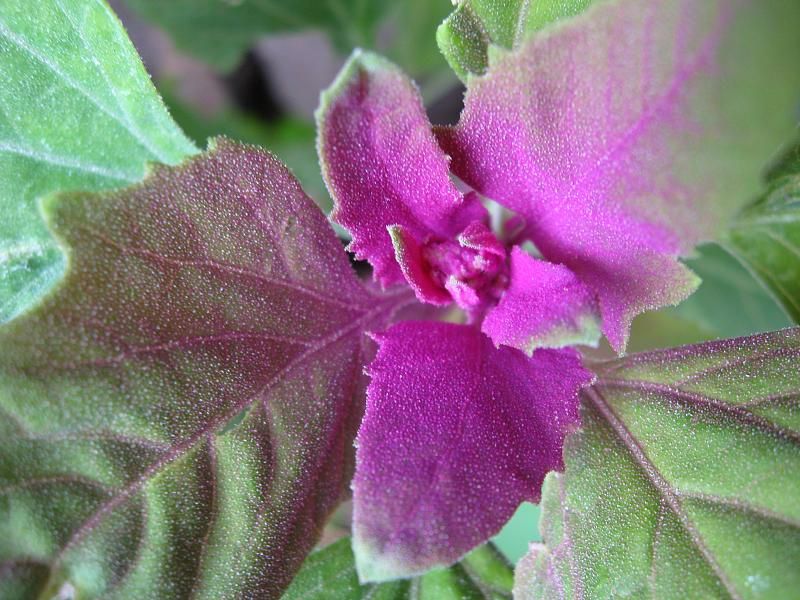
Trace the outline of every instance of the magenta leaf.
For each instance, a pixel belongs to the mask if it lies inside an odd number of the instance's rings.
[[[474,188],[527,218],[529,235],[547,260],[566,265],[598,295],[604,333],[617,351],[624,350],[631,321],[638,313],[680,302],[697,286],[697,279],[676,258],[688,252],[698,240],[714,237],[737,209],[757,192],[760,170],[794,125],[800,78],[794,59],[799,52],[800,5],[776,0],[708,0],[621,0],[599,3],[547,33],[536,35],[513,52],[496,51],[485,76],[470,78],[460,125],[439,131],[440,142],[453,159],[452,170]]]
[[[413,237],[421,242],[432,236],[447,239],[454,237],[472,221],[485,219],[486,211],[475,197],[464,198],[450,180],[448,160],[436,143],[417,88],[397,67],[377,55],[356,51],[329,90],[323,93],[321,106],[317,114],[319,136],[318,147],[323,174],[335,205],[332,218],[350,232],[353,238],[350,248],[358,258],[369,260],[374,269],[376,279],[385,285],[401,282],[403,277],[386,227],[400,225]]]
[[[555,348],[581,344],[596,345],[600,336],[599,319],[593,294],[568,268],[533,258],[518,247],[512,249],[510,265],[509,285],[497,306],[491,309],[482,323],[482,331],[492,339],[496,345],[503,344],[522,350],[529,355],[537,348],[546,347]]]
[[[380,345],[377,357],[370,366],[367,410],[358,435],[357,466],[354,482],[354,549],[361,580],[376,581],[419,574],[433,567],[452,563],[497,532],[523,500],[538,501],[541,483],[547,471],[561,467],[561,445],[566,432],[577,425],[578,390],[593,379],[573,350],[539,350],[531,358],[512,348],[496,348],[476,327],[432,322],[400,322],[376,338]]]
[[[391,238],[395,253],[395,258],[408,284],[414,291],[420,302],[437,306],[444,306],[452,303],[453,299],[451,295],[443,285],[433,277],[427,266],[424,254],[425,248],[406,228],[400,225],[390,225],[387,230]]]
[[[279,596],[317,539],[325,519],[345,494],[352,472],[352,441],[363,409],[363,362],[368,351],[363,331],[384,328],[399,299],[370,293],[359,283],[327,221],[277,159],[257,149],[221,140],[208,152],[176,168],[156,167],[143,184],[102,196],[85,193],[51,198],[43,207],[50,226],[69,254],[66,279],[39,305],[0,331],[0,586],[0,596],[21,585],[38,597],[222,598]]]

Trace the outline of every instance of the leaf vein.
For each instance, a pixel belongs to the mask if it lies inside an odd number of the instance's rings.
[[[585,393],[590,400],[642,469],[646,477],[676,516],[686,531],[692,541],[728,594],[735,600],[742,600],[742,597],[707,546],[702,536],[691,521],[682,505],[679,497],[674,490],[664,478],[658,469],[650,460],[638,442],[599,391],[596,387],[587,389]]]

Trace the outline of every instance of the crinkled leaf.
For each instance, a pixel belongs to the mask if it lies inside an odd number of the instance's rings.
[[[497,550],[491,545],[486,545],[472,551],[458,563],[446,569],[437,569],[415,579],[376,584],[359,584],[350,538],[344,538],[327,547],[310,555],[281,600],[326,600],[332,598],[339,600],[493,600],[510,599],[513,575],[511,567]]]
[[[142,179],[148,160],[171,164],[196,151],[168,115],[119,21],[102,0],[39,0],[34,5],[24,0],[4,0],[0,5],[0,209],[0,322],[7,321],[33,302],[63,274],[64,259],[37,211],[36,199],[55,190],[75,189],[98,190],[123,186]]]
[[[726,236],[726,246],[766,285],[794,322],[800,323],[800,168],[792,175],[786,175],[776,179],[761,199],[741,213]]]
[[[351,473],[349,456],[362,405],[363,330],[382,327],[396,300],[367,293],[355,276],[327,221],[277,159],[255,148],[220,140],[214,149],[175,168],[157,167],[141,185],[101,195],[78,193],[52,198],[43,206],[48,223],[69,254],[66,278],[36,307],[0,331],[0,549],[0,597],[20,582],[46,597],[72,590],[80,598],[277,597],[315,542],[323,522],[345,492]]]
[[[448,160],[437,144],[417,88],[399,68],[378,55],[356,50],[331,87],[322,93],[320,106],[317,112],[319,157],[324,179],[334,200],[332,219],[349,231],[353,238],[349,248],[361,259],[369,260],[373,267],[375,277],[383,286],[403,281],[403,273],[395,258],[395,249],[386,227],[401,225],[410,237],[423,241],[432,235],[445,239],[453,238],[472,221],[485,217],[486,211],[473,195],[465,199],[450,179]]]
[[[599,317],[594,299],[589,289],[564,265],[557,265],[534,258],[518,247],[513,247],[510,260],[509,284],[498,304],[488,311],[480,329],[498,345],[504,344],[521,350],[530,355],[537,348],[558,348],[582,344],[596,346],[600,336]]]
[[[532,33],[564,18],[577,15],[594,0],[458,0],[457,7],[437,29],[437,41],[440,49],[452,68],[461,79],[466,81],[470,75],[482,75],[488,67],[490,47],[494,46],[509,49],[517,47]]]
[[[715,0],[699,3],[692,0],[614,0],[598,4],[546,34],[534,35],[516,51],[498,55],[485,76],[471,78],[459,127],[441,131],[440,141],[453,159],[452,170],[476,189],[526,217],[534,243],[548,260],[565,264],[598,293],[606,337],[618,351],[624,348],[631,319],[641,312],[677,303],[691,293],[697,283],[676,258],[700,240],[715,237],[740,207],[757,193],[761,169],[795,122],[800,89],[800,74],[795,59],[800,53],[800,4],[781,0]]]
[[[234,66],[243,52],[259,37],[267,34],[312,29],[325,29],[344,50],[356,47],[374,47],[375,27],[391,4],[385,0],[295,0],[288,2],[281,0],[245,0],[237,1],[203,0],[127,0],[129,4],[145,18],[165,28],[171,35],[178,46],[216,67],[227,70]]]
[[[517,567],[515,589],[517,598],[614,597],[693,598],[793,598],[800,587],[800,416],[800,327],[772,333],[643,354],[599,365],[598,382],[583,395],[583,428],[565,441],[565,474],[549,474],[543,491],[541,531],[546,544],[536,545]]]
[[[353,484],[354,495],[353,544],[359,573],[362,581],[380,581],[419,574],[438,566],[452,564],[468,551],[498,532],[523,500],[538,501],[540,486],[547,471],[561,467],[561,447],[566,432],[577,425],[578,390],[592,380],[575,350],[539,350],[530,357],[511,347],[497,347],[475,327],[437,322],[403,322],[376,337],[380,346],[376,359],[370,364],[367,409],[358,434],[357,466]]]

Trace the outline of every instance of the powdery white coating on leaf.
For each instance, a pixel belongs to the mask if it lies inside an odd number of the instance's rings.
[[[596,345],[600,337],[599,318],[594,297],[590,291],[568,268],[533,258],[518,247],[514,247],[511,254],[509,280],[510,284],[497,305],[489,311],[482,324],[482,331],[492,339],[496,345],[502,344],[519,349],[530,355],[538,347],[565,347],[579,344]]]
[[[497,532],[523,500],[538,502],[541,483],[547,471],[561,468],[561,446],[565,433],[577,424],[578,390],[593,379],[574,350],[539,350],[531,358],[512,348],[496,348],[476,327],[432,322],[399,323],[377,337],[380,346],[377,357],[370,366],[367,410],[358,435],[357,468],[354,480],[354,549],[361,581],[378,581],[421,573],[433,567],[452,563]]]
[[[323,95],[317,115],[318,131],[318,149],[324,177],[335,205],[331,218],[349,231],[353,238],[349,248],[361,259],[369,260],[373,267],[375,278],[384,286],[404,281],[386,227],[396,225],[404,227],[413,238],[423,241],[432,236],[447,239],[455,237],[471,221],[484,219],[487,213],[476,197],[465,200],[450,180],[448,160],[434,138],[418,91],[412,82],[393,64],[375,55],[356,50],[334,83]]]
[[[541,530],[545,545],[536,547],[517,566],[515,597],[522,599],[587,598],[617,596],[671,598],[793,598],[800,584],[800,512],[800,327],[771,333],[642,354],[597,365],[598,382],[584,393],[581,431],[567,437],[564,448],[565,473],[548,475],[543,488]]]
[[[733,0],[617,0],[598,4],[576,18],[528,41],[515,53],[498,53],[486,76],[471,78],[460,125],[439,131],[440,142],[453,159],[452,170],[474,188],[525,216],[534,242],[548,260],[565,264],[598,294],[605,333],[615,350],[624,350],[631,319],[641,312],[680,302],[697,286],[697,279],[675,259],[701,239],[713,236],[736,207],[749,200],[760,170],[778,144],[768,136],[776,129],[756,116],[763,96],[765,105],[784,96],[783,79],[791,80],[791,73],[775,72],[775,93],[768,97],[754,82],[773,66],[762,60],[769,42],[769,10],[776,9],[777,20],[793,10],[770,1],[762,11],[758,3]],[[788,127],[792,102],[784,103],[785,117]],[[752,133],[764,125],[767,141]],[[778,37],[775,55],[788,45]],[[726,52],[735,56],[738,64],[730,64]]]
[[[326,219],[276,158],[258,149],[220,140],[211,151],[175,168],[157,167],[143,184],[106,195],[76,194],[52,199],[43,207],[56,236],[65,244],[69,259],[66,279],[37,308],[5,327],[0,336],[0,455],[5,466],[0,476],[0,556],[45,568],[30,569],[28,585],[44,597],[70,585],[80,597],[278,597],[317,538],[324,521],[345,493],[352,471],[352,442],[363,408],[363,361],[370,358],[363,331],[383,327],[399,299],[371,294],[359,283]]]

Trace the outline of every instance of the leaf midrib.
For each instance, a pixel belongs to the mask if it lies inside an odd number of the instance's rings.
[[[707,546],[702,536],[691,521],[682,504],[679,496],[648,457],[628,428],[595,386],[587,389],[584,393],[630,453],[643,472],[649,482],[667,504],[684,528],[692,542],[699,551],[723,587],[733,600],[742,600],[742,597]]]
[[[345,327],[328,336],[295,358],[273,375],[259,390],[216,418],[180,443],[170,446],[164,454],[147,468],[139,477],[124,488],[120,489],[113,497],[102,505],[85,521],[76,529],[50,564],[51,576],[55,573],[66,552],[87,536],[109,513],[132,497],[148,482],[170,464],[184,456],[200,441],[210,435],[218,428],[242,411],[251,406],[282,381],[283,376],[304,363],[310,356],[323,350],[385,312],[392,310],[397,303],[397,298],[390,296],[383,299],[377,307],[365,313]]]
[[[751,426],[791,442],[800,449],[800,433],[788,429],[737,404],[726,402],[710,396],[691,391],[684,390],[667,385],[648,381],[619,379],[603,379],[597,386],[635,391],[648,392],[669,396],[676,400],[698,406],[712,408],[719,413],[723,413],[746,425]]]

